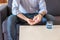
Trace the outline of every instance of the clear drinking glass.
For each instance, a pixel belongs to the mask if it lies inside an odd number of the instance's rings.
[[[46,26],[47,29],[52,29],[53,27],[53,22],[51,21],[47,21]]]

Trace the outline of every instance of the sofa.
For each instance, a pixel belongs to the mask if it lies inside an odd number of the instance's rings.
[[[2,22],[5,18],[6,17],[3,17],[7,15],[3,13],[8,11],[6,11],[7,4],[1,5],[0,3],[0,40],[3,40],[2,29]],[[3,15],[3,16],[2,17],[2,15]],[[2,20],[2,18],[3,18],[3,19]]]
[[[60,25],[60,0],[44,0],[46,1],[47,11],[48,9],[48,14],[50,14],[54,16],[55,18],[54,25]],[[3,16],[2,19],[3,20],[2,23],[2,29],[3,33],[2,31],[3,37],[4,40],[8,40],[7,31],[7,26],[6,28],[7,23],[6,22],[9,15],[11,15],[12,2],[12,0],[8,0],[8,4],[6,8],[6,9],[1,10],[3,13],[4,11],[3,15],[1,16]],[[17,40],[19,39],[18,36],[19,36],[19,32],[17,32]],[[5,11],[4,10],[8,11],[7,12],[4,12]],[[5,17],[4,14],[6,15]],[[19,31],[18,29],[17,31]],[[2,14],[2,13],[1,12],[1,14]],[[12,29],[12,31],[13,31],[13,30]]]

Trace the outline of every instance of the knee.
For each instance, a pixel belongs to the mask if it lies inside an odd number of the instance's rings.
[[[46,23],[47,19],[46,18],[42,18],[41,22],[44,23]]]
[[[55,17],[51,15],[50,17],[50,21],[55,21]]]
[[[16,23],[17,18],[16,15],[10,15],[7,20],[7,27],[14,27]]]
[[[8,18],[9,21],[13,21],[16,20],[16,15],[10,15]]]
[[[53,21],[54,22],[55,21],[55,17],[49,14],[48,13],[46,19],[47,17],[47,21]]]
[[[51,16],[51,21],[55,21],[55,17],[53,16]]]
[[[15,23],[17,19],[16,15],[10,15],[7,20],[7,24],[10,25],[15,24]]]

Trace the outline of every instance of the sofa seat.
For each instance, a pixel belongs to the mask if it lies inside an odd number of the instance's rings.
[[[55,16],[54,26],[55,25],[60,25],[60,16]]]

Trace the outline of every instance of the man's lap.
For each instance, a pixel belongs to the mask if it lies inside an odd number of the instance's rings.
[[[17,25],[18,23],[21,24],[29,24],[27,22],[21,19],[15,15],[9,15],[11,16],[7,18],[9,19],[10,18],[10,22],[14,22],[12,21],[11,20],[16,20]],[[22,14],[24,15],[28,18],[34,19],[32,18],[38,14],[36,13],[32,14]],[[44,17],[43,17],[40,23],[46,23],[47,19]]]

